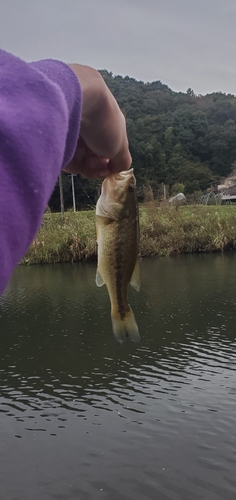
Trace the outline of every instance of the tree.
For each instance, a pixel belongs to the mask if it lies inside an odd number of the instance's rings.
[[[138,186],[141,194],[143,186],[150,186],[154,193],[159,191],[163,182],[173,190],[176,183],[183,183],[186,189],[193,189],[189,183],[194,183],[202,190],[206,189],[211,181],[225,177],[231,173],[236,157],[236,97],[219,92],[212,93],[205,96],[196,96],[191,88],[184,92],[174,92],[166,85],[159,81],[145,83],[126,76],[115,75],[111,72],[102,69],[101,74],[117,100],[126,118],[129,143]],[[77,175],[75,179],[75,191],[77,208],[83,208],[94,206],[96,202],[101,181],[88,181]],[[71,180],[66,174],[62,174],[65,209],[72,208]],[[50,201],[51,210],[60,210],[59,195],[59,187],[57,184]]]

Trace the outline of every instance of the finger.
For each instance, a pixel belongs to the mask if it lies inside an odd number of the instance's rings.
[[[80,174],[84,177],[88,178],[95,178],[94,171],[99,163],[99,157],[91,151],[89,149],[86,145],[79,142],[74,156],[70,163],[64,168],[65,172]]]
[[[111,174],[120,172],[121,171],[128,170],[131,166],[132,162],[132,158],[128,149],[125,151],[119,154],[114,158],[110,159],[108,166],[109,170]]]
[[[79,162],[74,159],[66,168],[67,172],[80,174],[83,177],[90,180],[97,178],[103,178],[110,174],[108,167],[108,159],[92,156],[85,156]]]
[[[83,171],[82,175],[88,179],[103,178],[110,174],[108,166],[109,162],[109,159],[105,158],[97,157],[92,156],[94,157],[87,157],[85,162],[83,166]]]
[[[80,137],[74,157],[69,164],[64,170],[70,173],[79,174],[88,179],[103,178],[107,176],[121,171],[128,170],[132,163],[132,159],[127,145],[114,157],[110,159],[99,156],[90,149],[82,138]]]

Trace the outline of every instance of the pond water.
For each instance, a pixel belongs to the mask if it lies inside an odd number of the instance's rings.
[[[1,498],[5,500],[88,500],[92,499],[121,500],[236,500],[236,486],[236,253],[221,255],[195,255],[141,261],[142,288],[139,294],[130,288],[130,301],[140,329],[141,341],[138,345],[128,342],[121,346],[115,341],[111,329],[109,301],[106,288],[98,289],[94,284],[96,263],[67,265],[20,267],[16,270],[9,286],[0,300],[0,482]]]

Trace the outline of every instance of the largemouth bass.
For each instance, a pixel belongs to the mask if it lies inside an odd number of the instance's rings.
[[[129,282],[138,292],[140,288],[140,278],[138,254],[139,236],[139,230],[138,209],[136,191],[136,180],[132,169],[106,177],[102,184],[101,194],[98,200],[96,208],[96,223],[98,250],[98,265],[96,277],[96,283],[99,287],[106,284],[111,302],[111,315],[113,331],[116,338],[121,344],[127,337],[136,342],[140,339],[138,327],[132,310],[128,303],[127,290]]]

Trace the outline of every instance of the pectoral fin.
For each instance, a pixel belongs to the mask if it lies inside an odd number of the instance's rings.
[[[105,282],[98,269],[97,268],[95,283],[96,281],[96,285],[99,287],[103,286],[105,283]]]
[[[133,273],[130,281],[130,285],[138,291],[140,290],[140,272],[139,259],[137,258]]]

